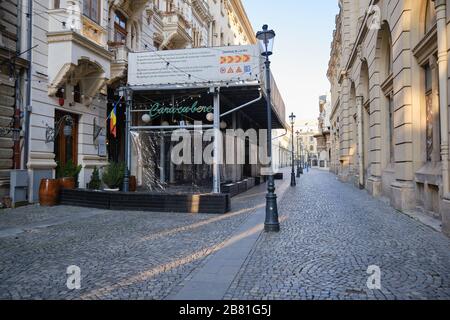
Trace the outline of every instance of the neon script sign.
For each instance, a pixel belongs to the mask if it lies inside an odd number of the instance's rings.
[[[214,107],[210,106],[198,106],[198,102],[194,102],[191,106],[177,106],[165,107],[158,103],[153,104],[149,109],[149,114],[151,118],[155,118],[159,116],[167,115],[186,114],[194,114],[211,113],[214,111]]]

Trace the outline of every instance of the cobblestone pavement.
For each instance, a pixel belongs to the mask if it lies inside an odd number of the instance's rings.
[[[289,174],[279,185],[278,191],[287,189],[284,198],[280,196],[279,207],[283,231],[278,234],[262,234],[225,295],[226,299],[450,299],[450,240],[441,234],[394,210],[384,203],[349,185],[338,182],[332,174],[313,170],[299,180],[297,188],[289,188]],[[176,295],[196,270],[200,270],[256,211],[264,207],[265,185],[233,200],[233,212],[223,216],[104,211],[71,207],[43,208],[36,206],[0,211],[0,299],[162,299]],[[81,290],[69,291],[66,286],[66,268],[71,265],[80,266],[82,274]],[[378,265],[382,272],[382,290],[369,290],[366,285],[369,276],[366,272],[369,265]]]
[[[233,211],[227,215],[199,215],[135,212],[119,212],[69,207],[45,208],[36,206],[0,211],[0,299],[163,299],[178,290],[181,282],[196,268],[201,266],[210,254],[220,249],[223,244],[248,217],[264,204],[264,185],[233,201]],[[66,284],[68,277],[66,270],[71,264],[81,268],[81,291],[68,291]]]
[[[369,196],[365,191],[358,190],[352,186],[338,182],[334,176],[328,173],[314,170],[302,177],[296,189],[289,189],[279,208],[280,214],[286,219],[282,224],[282,232],[278,234],[262,234],[246,262],[226,294],[225,299],[360,299],[450,299],[450,239],[403,214],[394,210],[386,204]],[[369,275],[367,271],[372,264],[381,267],[381,290],[369,290],[367,286]]]

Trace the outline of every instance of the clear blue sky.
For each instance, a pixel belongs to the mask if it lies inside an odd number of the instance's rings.
[[[338,0],[281,0],[277,1],[257,0],[242,0],[248,15],[256,32],[261,29],[263,24],[268,24],[270,29],[274,29],[277,35],[274,45],[274,54],[271,58],[272,62],[272,70],[287,107],[287,114],[294,112],[298,119],[316,119],[318,115],[318,97],[329,91],[330,86],[326,77],[333,31],[335,27],[335,16],[338,12]]]

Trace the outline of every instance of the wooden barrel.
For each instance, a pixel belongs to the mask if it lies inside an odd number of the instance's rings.
[[[74,190],[76,187],[75,179],[73,178],[66,177],[64,178],[60,178],[59,180],[61,189],[65,189]]]
[[[137,180],[135,176],[130,176],[129,185],[129,191],[132,192],[136,192],[137,190]]]
[[[41,206],[53,206],[57,205],[59,201],[60,187],[60,183],[58,180],[52,179],[42,179],[40,184],[39,195],[39,201]]]

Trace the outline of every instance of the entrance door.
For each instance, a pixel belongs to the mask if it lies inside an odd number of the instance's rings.
[[[72,116],[73,122],[72,133],[70,137],[66,137],[64,134],[64,122],[59,129],[59,132],[55,133],[55,142],[54,146],[55,150],[56,160],[59,166],[65,166],[70,159],[76,166],[78,163],[77,145],[78,143],[78,116],[74,114],[69,113],[57,110],[55,113],[55,124],[62,118],[67,115]]]

